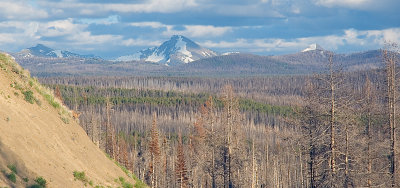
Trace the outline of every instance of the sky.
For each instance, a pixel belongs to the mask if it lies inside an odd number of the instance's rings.
[[[0,51],[16,52],[40,43],[55,49],[60,49],[82,54],[90,54],[109,59],[131,54],[142,49],[159,45],[174,35],[183,35],[205,47],[221,53],[228,52],[242,52],[263,55],[273,55],[295,53],[305,48],[310,44],[317,43],[326,49],[339,53],[348,53],[381,48],[386,41],[400,43],[400,0],[394,0],[110,0],[0,0]]]

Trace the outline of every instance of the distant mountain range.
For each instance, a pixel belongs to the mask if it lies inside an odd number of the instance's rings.
[[[94,56],[81,55],[62,50],[55,50],[40,44],[34,47],[25,49],[20,52],[13,54],[17,61],[25,68],[29,69],[33,75],[39,76],[66,75],[134,75],[187,76],[214,76],[265,75],[288,74],[306,74],[326,71],[330,55],[335,64],[339,64],[342,69],[346,71],[353,71],[374,69],[383,67],[382,53],[380,50],[376,50],[347,54],[337,54],[324,49],[317,44],[312,44],[308,47],[296,53],[283,55],[271,56],[262,56],[237,52],[233,52],[220,54],[209,49],[202,47],[184,36],[178,35],[174,35],[170,39],[159,46],[142,50],[134,54],[117,58],[116,60],[110,61],[98,58],[93,58]]]
[[[202,47],[196,43],[189,39],[183,36],[179,35],[174,35],[169,40],[162,43],[159,47],[155,47],[144,49],[131,55],[123,56],[116,59],[116,61],[140,61],[154,62],[166,65],[176,65],[188,63],[201,59],[206,58],[217,56],[217,53],[209,49]]]
[[[82,55],[63,50],[55,50],[42,44],[37,44],[36,46],[28,48],[14,54],[12,55],[24,58],[38,57],[53,58],[72,58],[70,57],[79,58],[100,58],[93,55]]]

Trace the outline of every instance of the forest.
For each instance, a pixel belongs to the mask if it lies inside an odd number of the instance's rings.
[[[400,187],[398,175],[398,131],[396,125],[397,121],[398,82],[397,54],[390,50],[382,50],[382,57],[385,67],[366,71],[344,72],[332,58],[325,64],[327,72],[311,75],[286,75],[231,78],[172,77],[129,76],[113,77],[43,77],[38,79],[54,90],[56,96],[72,109],[74,116],[92,140],[112,158],[133,172],[151,187],[278,187]]]

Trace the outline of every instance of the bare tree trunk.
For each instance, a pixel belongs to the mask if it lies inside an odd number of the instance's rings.
[[[366,81],[365,90],[367,106],[367,122],[366,126],[367,142],[367,174],[368,172],[367,181],[367,187],[371,188],[372,184],[371,176],[372,172],[372,166],[371,147],[372,138],[371,131],[371,118],[372,114],[371,112],[372,104],[371,87],[371,83],[368,77],[367,76]]]
[[[330,146],[331,154],[330,158],[331,176],[331,183],[333,183],[333,177],[335,177],[336,169],[336,160],[335,162],[336,156],[335,136],[335,112],[336,108],[335,103],[335,86],[334,79],[333,64],[332,55],[330,55],[329,59],[330,79],[330,101],[331,105],[330,110],[330,133],[331,139]]]
[[[255,151],[254,142],[254,137],[252,140],[252,182],[251,187],[254,188],[255,188],[256,184],[255,182],[256,180],[255,167],[256,169],[255,165],[256,165],[255,153],[254,149]]]
[[[345,182],[344,187],[347,188],[349,183],[349,134],[348,125],[349,124],[345,123]]]
[[[394,58],[392,54],[386,48],[384,51],[384,56],[386,64],[387,82],[387,92],[389,117],[390,135],[390,167],[391,181],[391,185],[392,187],[396,187],[396,161],[395,156],[396,158],[395,149],[395,140],[396,140],[395,136],[396,126],[395,118],[396,114],[395,104],[396,100],[396,94],[395,90],[396,88],[395,84],[396,74],[396,69]]]

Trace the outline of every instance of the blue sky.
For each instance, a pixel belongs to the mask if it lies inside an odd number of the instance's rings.
[[[183,35],[193,40],[203,46],[219,52],[239,51],[264,55],[271,55],[297,52],[316,42],[326,49],[340,53],[344,53],[381,48],[385,40],[400,43],[400,0],[394,0],[112,0],[0,0],[0,50],[14,52],[41,43],[56,49],[63,49],[82,54],[92,54],[110,59],[123,55],[127,55],[148,47],[157,46],[175,34]]]

